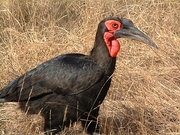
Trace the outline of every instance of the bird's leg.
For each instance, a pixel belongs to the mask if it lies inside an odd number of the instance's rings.
[[[51,127],[51,128],[50,130],[49,125],[44,125],[44,129],[45,133],[43,134],[48,135],[54,135],[59,132],[62,130],[58,127]]]
[[[50,114],[46,113],[49,114],[45,117],[43,118],[45,118],[44,121],[45,121],[44,124],[44,129],[45,133],[43,134],[48,135],[54,135],[59,132],[63,130],[64,128],[64,126],[59,126],[63,124],[59,124],[57,119],[56,118],[52,118],[51,109],[49,113]]]
[[[82,118],[81,122],[83,127],[87,132],[88,133],[92,135],[93,135],[94,131],[95,132],[99,133],[99,128],[97,120],[99,109],[99,107],[96,108],[96,109],[92,111],[87,115],[83,115]]]
[[[59,132],[60,132],[65,128],[63,127],[65,126],[61,127],[58,125],[60,124],[52,125],[51,126],[49,129],[49,125],[45,124],[44,127],[44,132],[45,130],[44,135],[55,135]]]

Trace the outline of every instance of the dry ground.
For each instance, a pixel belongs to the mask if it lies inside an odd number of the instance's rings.
[[[158,50],[144,44],[138,42],[125,39],[120,39],[121,45],[121,50],[119,54],[115,74],[114,72],[113,83],[104,102],[101,106],[99,120],[102,130],[108,135],[131,135],[135,134],[140,135],[180,135],[180,40],[180,0],[98,0],[33,0],[0,0],[0,89],[10,81],[41,63],[60,54],[72,52],[76,52],[88,54],[92,47],[97,26],[99,21],[105,17],[114,16],[122,17],[132,19],[135,25],[152,38],[159,48]],[[41,130],[43,122],[39,115],[33,116],[28,116],[17,109],[19,107],[13,103],[8,103],[4,104],[0,104],[0,134],[5,135],[35,135],[42,134]],[[82,134],[82,129],[78,124],[60,134]]]

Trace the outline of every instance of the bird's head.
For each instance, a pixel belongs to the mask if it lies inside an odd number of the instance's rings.
[[[156,44],[145,34],[137,28],[134,25],[132,21],[128,19],[111,17],[112,18],[107,18],[103,20],[99,23],[97,35],[98,33],[104,36],[103,37],[103,38],[106,44],[108,50],[111,57],[116,57],[116,56],[120,49],[120,44],[117,38],[127,38],[143,42],[156,48],[157,48]]]

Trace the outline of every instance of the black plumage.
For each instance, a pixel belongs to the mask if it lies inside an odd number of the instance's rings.
[[[145,42],[155,47],[157,46],[145,35],[142,35],[142,32],[135,28],[133,24],[130,20],[126,19],[113,18],[111,17],[103,20],[99,23],[95,39],[94,46],[89,55],[77,54],[66,54],[58,56],[52,59],[45,62],[28,72],[19,77],[10,83],[0,91],[0,101],[7,102],[19,102],[21,109],[31,114],[36,114],[40,112],[45,119],[44,130],[46,134],[54,133],[54,134],[62,130],[67,126],[67,127],[77,121],[81,121],[82,125],[87,132],[91,134],[95,132],[99,132],[99,130],[97,122],[97,118],[99,110],[99,106],[104,99],[110,86],[112,75],[115,69],[116,57],[119,50],[120,45],[117,40],[117,38],[125,36],[126,38],[130,38]],[[124,29],[132,34],[124,33]],[[132,37],[138,32],[139,36]],[[130,29],[133,28],[133,31]],[[134,30],[136,33],[134,34]]]

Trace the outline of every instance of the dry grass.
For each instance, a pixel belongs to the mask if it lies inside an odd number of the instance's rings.
[[[129,135],[135,134],[140,135],[154,135],[159,134],[176,135],[180,134],[180,41],[180,4],[179,0],[160,0],[156,1],[146,0],[120,0],[112,1],[90,0],[86,1],[80,0],[40,0],[36,1],[32,0],[0,0],[0,89],[10,81],[48,59],[63,53],[76,52],[88,54],[93,45],[94,38],[98,22],[105,17],[114,16],[129,18],[143,31],[149,35],[159,47],[158,50],[137,42],[124,39],[120,39],[121,45],[121,50],[119,54],[115,73],[113,79],[113,83],[105,100],[101,108],[99,119],[102,129],[108,135],[118,135],[116,134]],[[39,116],[27,116],[17,109],[17,105],[10,103],[0,105],[0,134],[8,134],[12,135],[27,134],[42,134],[42,120]],[[81,134],[82,130],[78,125],[66,130],[61,134]]]

